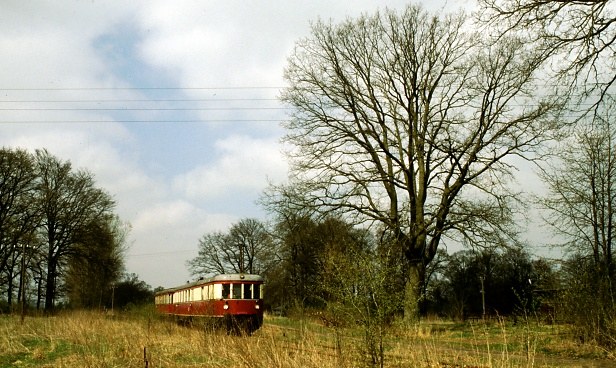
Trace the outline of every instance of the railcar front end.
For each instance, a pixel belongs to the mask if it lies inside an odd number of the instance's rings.
[[[197,319],[202,319],[210,323],[223,325],[229,330],[242,330],[250,333],[258,329],[263,324],[263,279],[260,275],[244,274],[224,274],[200,280],[177,287],[163,290],[156,293],[155,298],[156,309],[159,313],[175,317],[179,319],[195,321]]]

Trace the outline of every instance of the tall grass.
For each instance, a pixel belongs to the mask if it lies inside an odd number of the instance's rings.
[[[205,328],[182,326],[170,321],[156,319],[108,317],[100,314],[88,312],[74,312],[53,317],[27,318],[22,326],[16,316],[0,316],[0,367],[42,367],[146,367],[165,367],[209,366],[216,367],[338,367],[334,354],[322,348],[321,336],[316,334],[305,334],[301,339],[293,336],[293,330],[289,335],[283,330],[272,326],[264,328],[252,337],[227,335],[224,331],[213,331]]]
[[[300,327],[294,321],[282,318],[267,318],[265,325],[252,336],[236,336],[195,326],[189,327],[159,319],[151,313],[111,316],[90,312],[73,312],[51,317],[28,317],[21,325],[18,316],[0,316],[0,367],[147,367],[319,367],[334,367],[339,368],[363,366],[370,363],[366,358],[361,329],[346,329],[341,338],[331,329],[315,323],[304,322]],[[513,328],[502,321],[494,323],[479,323],[472,325],[455,324],[436,321],[422,324],[411,330],[393,327],[385,343],[385,366],[402,367],[530,367],[567,366],[565,359],[553,364],[537,350],[545,348],[545,334],[539,327]]]

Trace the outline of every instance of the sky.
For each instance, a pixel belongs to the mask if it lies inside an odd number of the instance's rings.
[[[214,0],[180,1],[157,0],[139,1],[34,1],[8,0],[0,4],[0,146],[14,148],[45,149],[58,158],[70,161],[75,169],[89,170],[98,184],[116,200],[116,213],[131,226],[126,255],[126,270],[152,286],[172,287],[191,279],[185,263],[197,255],[198,241],[205,233],[224,231],[243,218],[266,219],[266,213],[256,202],[268,182],[280,183],[286,181],[288,165],[283,156],[280,140],[284,133],[280,125],[288,111],[276,98],[284,84],[283,70],[297,40],[310,35],[310,24],[318,19],[335,22],[385,8],[403,9],[408,1],[344,1]],[[439,1],[420,1],[426,9],[434,11],[455,11],[468,2],[459,0]]]

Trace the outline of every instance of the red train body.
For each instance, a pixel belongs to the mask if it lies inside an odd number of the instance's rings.
[[[245,274],[224,274],[200,280],[177,287],[163,290],[155,293],[155,303],[157,311],[162,314],[176,317],[180,319],[193,320],[198,317],[214,322],[222,322],[229,329],[241,329],[248,332],[252,332],[260,327],[263,321],[263,278],[257,275]]]

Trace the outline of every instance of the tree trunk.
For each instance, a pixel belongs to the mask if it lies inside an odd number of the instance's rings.
[[[49,312],[53,311],[54,307],[54,303],[56,287],[55,285],[56,277],[56,265],[51,258],[48,265],[47,279],[46,277],[45,300],[45,311]]]
[[[7,301],[9,308],[13,309],[13,279],[12,272],[9,272],[8,276],[7,293]]]
[[[420,303],[422,296],[422,286],[424,282],[425,274],[425,266],[420,262],[409,263],[409,268],[405,288],[403,305],[404,309],[404,321],[407,325],[411,325],[419,321],[420,313]]]
[[[37,311],[40,310],[42,298],[42,276],[37,279],[37,300],[36,307]]]

